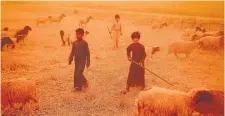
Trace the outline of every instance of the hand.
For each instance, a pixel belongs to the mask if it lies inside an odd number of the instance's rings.
[[[137,63],[141,66],[143,66],[142,62]]]
[[[127,58],[129,59],[127,60],[132,61],[132,58],[130,57]]]
[[[88,62],[86,65],[86,68],[89,68],[90,66],[90,64]]]

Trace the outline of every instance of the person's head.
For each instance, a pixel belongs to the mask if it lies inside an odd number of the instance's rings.
[[[78,40],[83,38],[84,34],[84,30],[82,28],[78,28],[76,31],[76,37]]]
[[[140,36],[141,38],[140,32],[136,31],[137,32],[133,32],[131,35],[131,38],[134,43],[138,43],[140,39]]]
[[[118,21],[120,20],[120,17],[117,13],[115,16],[115,20]]]
[[[8,27],[4,27],[3,31],[8,31]]]

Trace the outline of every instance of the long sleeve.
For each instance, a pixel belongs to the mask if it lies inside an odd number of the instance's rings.
[[[131,58],[130,51],[131,53],[131,46],[130,44],[127,48],[127,57],[130,58]]]
[[[87,42],[86,46],[86,50],[87,60],[87,64],[90,65],[90,52],[89,47]]]
[[[75,53],[75,48],[73,43],[72,45],[72,49],[71,52],[69,56],[69,65],[72,61]]]
[[[120,24],[120,33],[122,33],[122,24]]]
[[[141,56],[142,54],[141,62],[145,62],[144,61],[146,57],[145,47],[143,45],[143,50]]]

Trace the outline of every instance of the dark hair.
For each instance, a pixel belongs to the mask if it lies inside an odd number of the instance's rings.
[[[3,31],[8,31],[8,27],[4,27]]]
[[[136,31],[137,32],[133,32],[131,35],[131,39],[137,38],[140,39],[141,35],[140,36],[140,32]]]
[[[117,14],[116,13],[115,18],[119,18],[121,17]]]
[[[76,32],[78,32],[82,34],[84,34],[84,30],[82,28],[78,28],[77,30],[76,28]]]

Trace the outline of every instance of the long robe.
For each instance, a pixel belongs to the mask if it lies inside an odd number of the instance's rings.
[[[85,66],[86,62],[88,64],[90,64],[90,53],[89,49],[88,44],[85,40],[81,39],[82,40],[77,40],[73,43],[71,52],[69,58],[69,63],[71,63],[74,57],[75,63],[74,80],[74,87],[82,87],[85,83],[86,85],[87,81],[83,74],[83,73]]]
[[[145,70],[143,68],[136,64],[132,62],[130,65],[128,77],[127,84],[129,87],[140,86],[145,87],[145,78],[144,80]],[[146,55],[145,49],[143,45],[139,43],[134,43],[130,44],[127,48],[127,57],[129,58],[133,58],[131,59],[136,62],[138,63],[142,63],[143,67],[144,66],[144,62]],[[131,56],[131,51],[132,53],[132,57]]]
[[[118,46],[120,35],[120,34],[122,31],[121,23],[119,22],[115,22],[112,27],[111,31],[113,31],[112,36],[114,48],[117,48]]]

